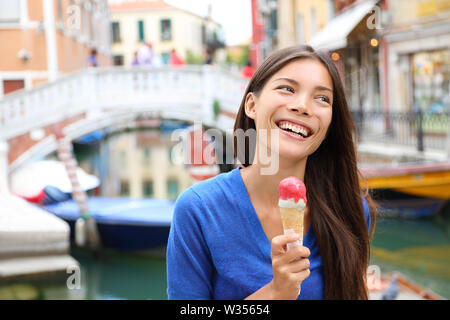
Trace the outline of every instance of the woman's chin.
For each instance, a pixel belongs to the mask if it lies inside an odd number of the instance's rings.
[[[301,161],[308,156],[304,149],[297,146],[293,148],[285,147],[280,147],[280,149],[279,156],[281,161],[288,161],[297,162]]]

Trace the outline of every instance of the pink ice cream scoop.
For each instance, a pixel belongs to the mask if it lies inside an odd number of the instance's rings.
[[[305,204],[307,203],[306,194],[306,188],[302,180],[296,177],[292,176],[282,180],[279,185],[280,199],[285,200],[293,199],[297,203],[301,198]]]

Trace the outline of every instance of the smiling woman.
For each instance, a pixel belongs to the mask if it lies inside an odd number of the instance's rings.
[[[265,60],[250,80],[237,115],[234,131],[256,131],[256,142],[235,143],[235,155],[243,166],[195,185],[183,192],[176,202],[167,251],[168,294],[171,299],[368,299],[365,281],[366,271],[369,261],[369,241],[375,225],[375,209],[367,190],[360,189],[356,159],[356,150],[353,138],[354,124],[346,102],[340,77],[334,63],[326,53],[314,51],[310,46],[296,46],[277,51]],[[308,202],[304,215],[303,245],[297,245],[294,249],[286,250],[286,245],[297,240],[300,235],[284,234],[278,205],[280,180],[293,175],[305,182]],[[268,153],[278,161],[278,169],[270,174],[262,174],[263,165],[259,155]],[[270,132],[268,139],[277,140],[275,144],[258,138],[265,132]]]

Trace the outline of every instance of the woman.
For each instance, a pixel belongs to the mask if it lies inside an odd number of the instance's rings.
[[[87,66],[90,67],[96,67],[98,66],[97,57],[97,51],[96,49],[92,49],[90,52],[90,54],[87,60]]]
[[[235,152],[243,166],[195,185],[184,191],[177,200],[167,250],[168,297],[174,299],[368,299],[365,276],[369,260],[369,238],[373,233],[375,222],[375,208],[366,190],[362,191],[359,184],[355,146],[353,138],[354,126],[345,98],[343,87],[336,67],[326,53],[317,52],[308,46],[295,46],[278,51],[266,59],[250,80],[236,118],[234,131],[255,129],[257,136],[254,151],[247,142],[243,153],[239,151],[240,145],[235,144]],[[278,205],[278,182],[289,176],[295,176],[305,181],[308,202],[305,216],[303,245],[286,252],[286,244],[296,241],[296,235],[284,235]],[[271,174],[262,174],[263,164],[259,155],[265,152],[278,161],[278,170]],[[273,133],[265,143],[259,137],[264,130]],[[270,139],[277,139],[276,149]]]

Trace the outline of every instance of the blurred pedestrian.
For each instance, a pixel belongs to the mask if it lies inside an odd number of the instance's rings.
[[[172,49],[170,56],[169,63],[170,66],[180,66],[185,64],[185,63],[178,55],[175,49]]]
[[[252,68],[251,63],[249,60],[246,65],[246,67],[245,65],[241,71],[241,74],[244,78],[249,79],[251,79],[254,73],[254,69]]]
[[[138,51],[135,51],[133,55],[133,59],[131,65],[133,66],[137,66],[139,65],[138,58]]]
[[[204,56],[205,54],[205,61],[204,63],[208,65],[212,65],[213,63],[213,59],[211,54],[206,50]]]
[[[152,62],[153,53],[152,44],[147,42],[148,43],[144,43],[139,49],[137,55],[137,61],[139,65],[144,66],[144,65],[151,66]]]
[[[90,67],[96,67],[98,66],[97,57],[97,51],[96,49],[92,49],[88,58],[87,59],[87,66]]]

